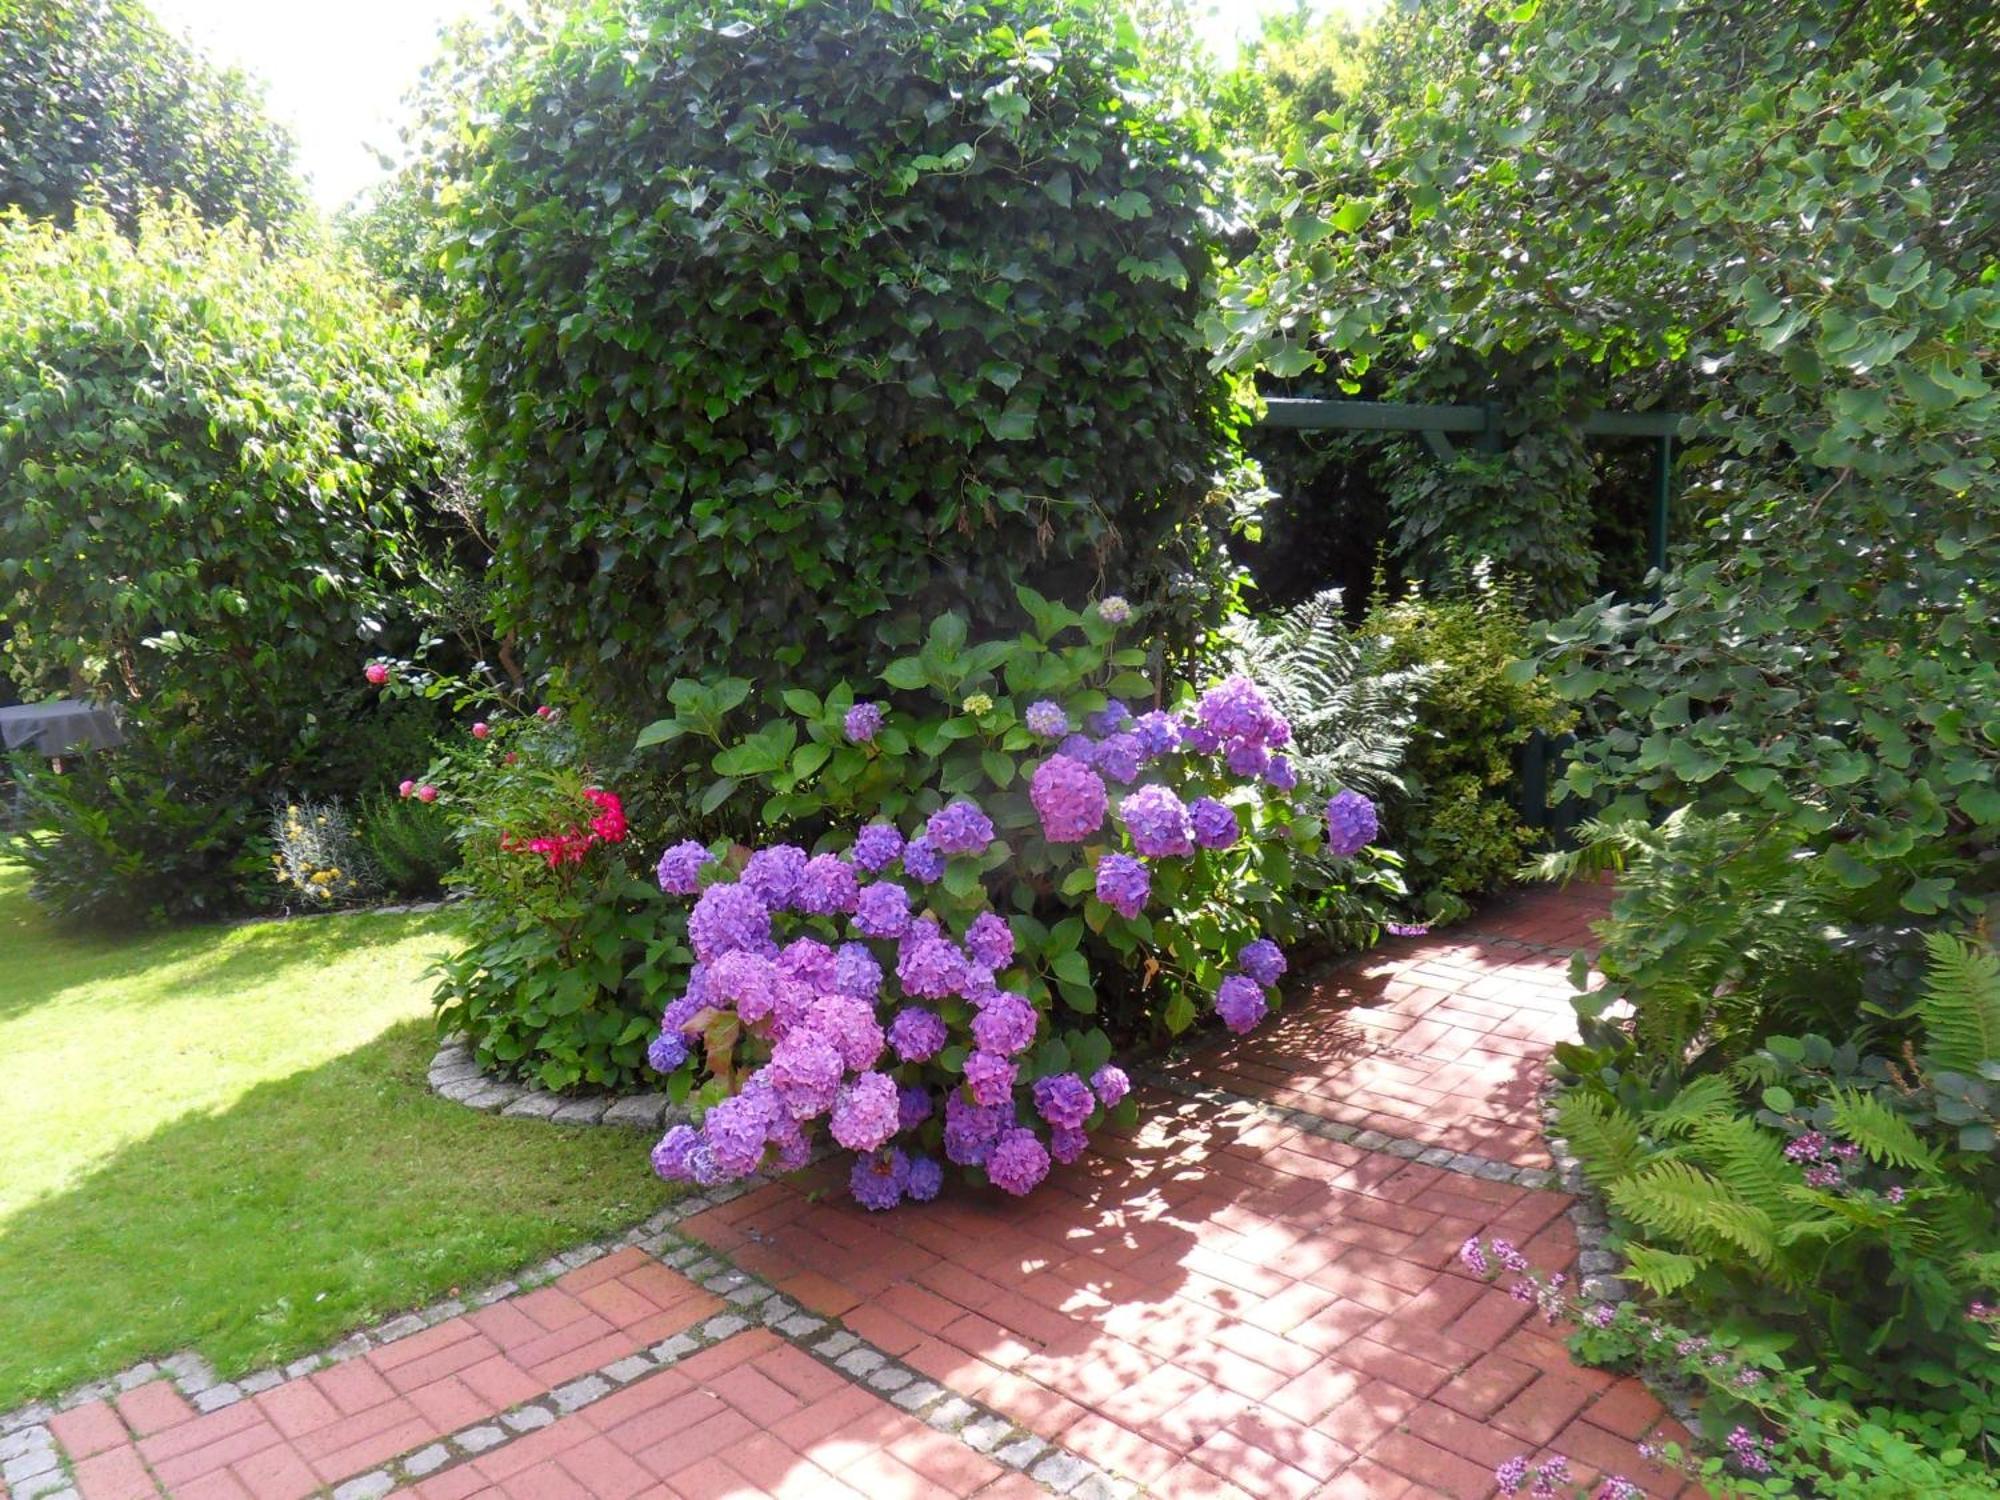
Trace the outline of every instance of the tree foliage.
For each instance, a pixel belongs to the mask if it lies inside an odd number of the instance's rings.
[[[184,195],[207,221],[218,223],[241,217],[266,230],[287,223],[305,202],[287,134],[266,116],[256,87],[239,72],[214,68],[157,23],[139,0],[0,0],[0,205],[67,223],[80,203],[95,202],[108,209],[129,233],[147,205]]]
[[[1199,607],[1200,521],[1229,519],[1209,505],[1227,411],[1196,329],[1213,251],[1200,132],[1149,97],[1136,30],[1088,0],[1024,10],[937,0],[677,4],[605,0],[531,24],[486,58],[442,168],[448,297],[498,560],[501,612],[593,699],[635,712],[656,706],[675,677],[786,668],[807,685],[886,660],[929,613],[955,605],[992,624],[1014,618],[1016,580],[1075,597],[1103,588],[1160,599],[1184,572],[1173,608],[1183,619]]]
[[[1987,852],[2000,821],[2000,635],[1993,628],[2000,491],[2000,396],[1991,377],[2000,288],[1993,255],[2000,200],[1990,74],[1994,24],[1989,9],[1915,7],[1886,0],[1783,0],[1747,29],[1736,10],[1690,0],[1564,1],[1468,20],[1459,6],[1418,7],[1413,24],[1452,36],[1484,27],[1479,47],[1373,128],[1331,132],[1287,186],[1282,233],[1240,278],[1217,320],[1228,359],[1296,373],[1326,360],[1351,381],[1377,361],[1505,360],[1531,351],[1589,375],[1606,402],[1636,403],[1678,383],[1694,403],[1684,468],[1706,534],[1655,602],[1582,610],[1558,635],[1566,691],[1612,703],[1569,773],[1574,790],[1750,810],[1823,836],[1844,878],[1925,915],[1991,883]]]

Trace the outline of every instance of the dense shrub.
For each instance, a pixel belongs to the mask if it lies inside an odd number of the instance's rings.
[[[390,889],[405,897],[419,898],[436,896],[459,861],[456,836],[447,810],[415,798],[377,792],[364,797],[360,807],[359,838]]]
[[[65,222],[83,202],[101,202],[129,233],[146,208],[180,194],[215,225],[239,218],[266,229],[287,224],[305,204],[302,185],[293,171],[290,139],[267,117],[253,85],[234,70],[216,70],[160,27],[138,0],[0,0],[0,205]]]
[[[1131,606],[1111,597],[1081,616],[1023,589],[1033,634],[971,645],[962,617],[940,616],[918,653],[892,661],[881,677],[897,698],[877,702],[840,682],[825,695],[788,689],[788,715],[716,755],[717,770],[768,787],[767,819],[825,831],[807,848],[786,841],[724,855],[687,840],[661,856],[660,886],[696,899],[686,929],[697,963],[684,992],[667,1007],[651,1059],[684,1098],[697,1083],[700,1126],[671,1130],[653,1156],[662,1176],[709,1182],[749,1174],[772,1153],[780,1164],[802,1163],[821,1116],[837,1143],[854,1151],[853,1193],[870,1209],[938,1191],[941,1156],[1016,1195],[1086,1149],[1088,1131],[1116,1111],[1130,1121],[1129,1079],[1111,1060],[1115,1041],[1183,1031],[1209,1010],[1240,1033],[1266,1015],[1287,962],[1280,944],[1302,935],[1293,888],[1338,885],[1375,833],[1374,809],[1351,789],[1333,798],[1324,825],[1294,800],[1289,727],[1258,688],[1240,676],[1135,715],[1120,699],[1152,692],[1143,649],[1118,647],[1113,634]],[[657,733],[700,735],[701,706],[687,702]]]
[[[106,214],[85,209],[71,230],[0,217],[0,618],[10,622],[5,665],[22,688],[54,694],[79,690],[122,705],[130,743],[122,761],[49,794],[51,803],[87,808],[90,789],[103,790],[114,825],[99,831],[58,819],[82,841],[151,848],[159,831],[122,822],[155,793],[220,798],[209,832],[238,828],[241,797],[353,795],[372,768],[341,747],[370,738],[373,715],[350,655],[355,641],[382,633],[396,613],[395,593],[424,566],[416,512],[446,466],[446,416],[420,350],[351,262],[314,248],[271,254],[247,229],[206,229],[184,210],[144,214],[131,241]],[[157,898],[149,883],[129,892],[133,909],[148,910]],[[166,778],[141,793],[149,771]]]
[[[308,910],[355,904],[379,895],[385,884],[383,873],[359,835],[351,817],[339,802],[290,801],[273,811],[270,828],[274,873],[288,900],[299,901]]]
[[[1384,840],[1403,854],[1407,882],[1428,917],[1449,918],[1512,881],[1539,835],[1523,821],[1517,798],[1517,755],[1530,733],[1562,734],[1572,719],[1546,680],[1524,669],[1534,647],[1523,607],[1508,582],[1480,576],[1432,595],[1416,591],[1372,610],[1362,630],[1379,641],[1378,670],[1425,670],[1415,695],[1417,726],[1404,757],[1404,796],[1389,801]]]
[[[459,152],[445,164],[447,293],[497,558],[501,622],[536,640],[586,701],[640,715],[679,677],[772,674],[821,690],[843,673],[877,668],[945,605],[997,623],[1020,619],[1011,588],[1020,579],[1079,596],[1104,579],[1138,601],[1159,599],[1208,556],[1204,528],[1233,518],[1211,502],[1226,400],[1195,329],[1214,250],[1199,134],[1160,106],[1113,11],[1081,0],[1018,9],[950,0],[752,0],[704,5],[633,0],[560,13],[501,52],[467,102]],[[1202,581],[1191,577],[1156,621],[1206,611]]]

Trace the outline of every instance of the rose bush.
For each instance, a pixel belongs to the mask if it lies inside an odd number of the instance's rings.
[[[653,1151],[661,1176],[709,1183],[803,1163],[820,1128],[853,1153],[852,1191],[870,1209],[936,1195],[945,1160],[1011,1194],[1030,1192],[1055,1164],[1073,1161],[1107,1117],[1133,1118],[1129,1078],[1113,1059],[1114,1039],[1185,1030],[1205,1006],[1238,1033],[1264,1018],[1301,927],[1293,885],[1374,878],[1360,855],[1375,832],[1374,808],[1346,790],[1323,813],[1294,795],[1289,726],[1255,685],[1240,676],[1136,712],[1123,699],[1162,697],[1141,670],[1146,654],[1113,639],[1132,607],[1113,597],[1080,615],[1024,589],[1019,598],[1037,627],[1018,639],[968,646],[964,620],[942,616],[917,654],[893,661],[882,675],[893,699],[858,698],[849,684],[783,695],[792,713],[713,757],[725,785],[753,781],[768,792],[763,813],[799,841],[717,850],[686,840],[665,850],[656,872],[663,891],[694,899],[687,930],[695,964],[649,1052],[677,1099],[693,1097],[699,1124],[675,1126]],[[722,686],[675,694],[679,714],[648,729],[647,741],[718,732],[705,711]]]

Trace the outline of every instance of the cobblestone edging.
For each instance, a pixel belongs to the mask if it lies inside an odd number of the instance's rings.
[[[429,1088],[440,1097],[479,1111],[514,1118],[538,1119],[566,1125],[599,1125],[656,1131],[671,1121],[687,1118],[664,1093],[651,1092],[627,1095],[566,1096],[549,1090],[491,1077],[480,1069],[466,1042],[450,1037],[438,1048],[426,1075]]]

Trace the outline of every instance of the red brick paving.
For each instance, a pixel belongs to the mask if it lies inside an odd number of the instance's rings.
[[[1617,1469],[1661,1497],[1679,1486],[1648,1468],[1633,1445],[1650,1434],[1684,1437],[1640,1384],[1577,1367],[1527,1307],[1463,1274],[1454,1251],[1471,1233],[1511,1237],[1541,1269],[1564,1267],[1575,1254],[1562,1195],[1453,1173],[1302,1131],[1246,1104],[1225,1108],[1151,1089],[1140,1124],[1023,1202],[967,1193],[879,1218],[811,1190],[827,1181],[775,1183],[687,1221],[683,1229],[936,1381],[1162,1497],[1401,1500],[1492,1495],[1492,1466],[1517,1453],[1566,1453],[1582,1479]],[[532,1290],[201,1417],[163,1380],[71,1410],[50,1422],[87,1500],[160,1495],[302,1500],[708,1318],[724,1304],[641,1251],[626,1249]],[[1529,1166],[1547,1163],[1535,1111],[1543,1055],[1570,1027],[1564,959],[1537,946],[1585,945],[1600,896],[1540,892],[1481,922],[1507,938],[1448,936],[1385,948],[1301,996],[1258,1038],[1196,1054],[1180,1076],[1332,1120]],[[538,1430],[405,1488],[427,1500],[696,1500],[1015,1496],[1047,1492],[759,1328],[711,1346]]]

